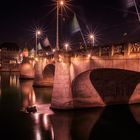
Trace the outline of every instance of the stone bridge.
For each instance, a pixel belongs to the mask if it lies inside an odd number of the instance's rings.
[[[41,59],[37,61],[33,64],[35,73],[34,85],[41,85],[43,82],[43,86],[44,85],[50,82],[49,81],[53,82],[53,91],[52,96],[51,107],[57,109],[65,109],[84,108],[100,106],[105,106],[111,104],[124,104],[139,103],[140,101],[140,57],[140,47],[139,43],[135,43],[131,44],[120,44],[102,47],[99,47],[85,51],[80,51],[74,52],[58,51],[54,54],[54,58],[48,59]],[[46,82],[44,76],[47,80],[47,71],[53,71],[49,73],[51,78]],[[53,74],[54,76],[54,82],[53,79]]]

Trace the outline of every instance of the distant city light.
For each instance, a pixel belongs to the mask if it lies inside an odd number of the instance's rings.
[[[59,62],[62,62],[62,58],[59,58]]]
[[[88,54],[88,58],[92,57],[91,56],[91,54]]]
[[[36,56],[35,61],[38,61],[38,58]]]
[[[61,55],[57,56],[59,57],[58,60],[60,62],[62,62],[62,56]]]
[[[55,52],[57,50],[54,49],[51,51]]]

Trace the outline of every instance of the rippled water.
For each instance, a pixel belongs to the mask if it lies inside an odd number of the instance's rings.
[[[140,104],[128,106],[126,105],[111,106],[104,108],[97,108],[80,110],[70,111],[54,111],[50,109],[50,104],[51,98],[52,88],[32,88],[33,81],[20,81],[19,78],[18,73],[1,73],[0,78],[1,85],[0,92],[0,139],[5,140],[16,140],[14,139],[23,140],[98,140],[102,139],[113,140],[124,140],[129,139],[134,140],[140,138]],[[29,114],[24,111],[26,107],[32,105],[37,105],[37,113],[33,113]]]

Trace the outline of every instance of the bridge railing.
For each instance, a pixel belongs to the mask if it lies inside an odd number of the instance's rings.
[[[45,52],[38,54],[38,58],[41,59],[47,58],[45,59],[52,61],[54,58],[55,60],[60,58],[61,61],[61,59],[60,55],[61,56],[65,57],[65,55],[68,56],[72,56],[70,57],[77,56],[86,56],[88,55],[100,57],[108,57],[125,56],[130,56],[128,55],[134,56],[132,55],[139,56],[140,58],[140,42],[133,42],[129,43],[124,43],[112,44],[101,46],[96,46],[92,47],[90,46],[85,49],[84,47],[82,48],[75,49],[73,50],[68,50],[70,51],[62,49],[58,51],[50,53]]]
[[[132,42],[130,43],[123,43],[113,44],[101,46],[88,47],[87,49],[80,49],[72,50],[68,52],[66,53],[68,53],[72,56],[79,55],[85,55],[90,54],[94,56],[102,57],[106,57],[107,55],[107,57],[120,56],[124,56],[135,55],[140,56],[140,42]],[[64,49],[63,51],[59,51],[59,52],[64,53]]]

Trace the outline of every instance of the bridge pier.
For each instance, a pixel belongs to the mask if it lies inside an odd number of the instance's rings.
[[[56,54],[55,59],[56,60],[55,65],[55,75],[54,79],[53,90],[51,104],[51,108],[58,109],[69,109],[73,108],[73,100],[71,88],[70,70],[70,56],[67,54],[61,55],[63,54]]]
[[[35,77],[33,82],[33,86],[41,86],[42,84],[43,75],[42,74],[42,68],[43,70],[42,65],[42,60],[38,59],[40,60],[36,61],[34,68],[35,70]]]
[[[20,78],[23,79],[34,79],[34,78],[35,74],[34,76],[35,70],[34,72],[33,64],[31,64],[29,59],[26,57],[23,59],[23,61],[19,68],[20,74]]]

